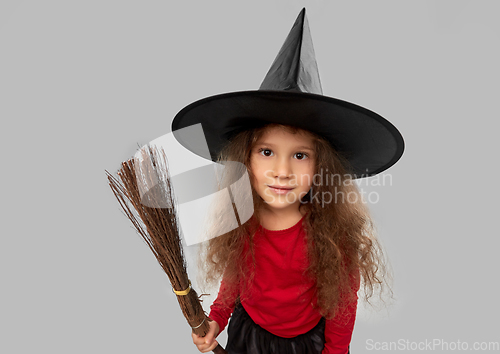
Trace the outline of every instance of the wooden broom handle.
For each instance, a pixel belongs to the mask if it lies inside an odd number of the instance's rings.
[[[213,349],[213,352],[216,354],[227,354],[227,353],[220,345],[219,343],[216,348]]]

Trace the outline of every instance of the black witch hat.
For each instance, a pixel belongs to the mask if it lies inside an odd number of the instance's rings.
[[[336,151],[343,155],[351,165],[350,170],[355,178],[372,176],[385,170],[397,162],[403,154],[404,142],[400,133],[392,124],[378,114],[357,105],[331,97],[323,96],[309,28],[304,8],[300,13],[276,58],[258,90],[227,93],[204,98],[187,106],[176,115],[172,123],[172,131],[179,143],[196,154],[205,157],[199,146],[180,134],[175,134],[178,129],[201,123],[205,135],[212,160],[216,161],[218,154],[235,133],[271,123],[290,125],[311,131],[327,139]]]

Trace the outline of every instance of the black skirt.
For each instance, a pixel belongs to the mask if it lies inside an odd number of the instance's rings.
[[[306,333],[290,338],[285,338],[277,336],[267,331],[255,323],[241,304],[238,304],[235,309],[228,325],[228,339],[226,347],[227,354],[321,354],[324,347],[325,339],[325,318],[321,318],[317,325],[312,329]]]

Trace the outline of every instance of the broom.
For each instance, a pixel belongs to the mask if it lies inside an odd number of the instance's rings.
[[[183,314],[195,334],[203,337],[209,332],[209,323],[201,305],[200,300],[195,290],[191,288],[191,283],[188,277],[176,214],[173,190],[167,168],[167,160],[163,150],[159,151],[155,147],[148,146],[141,149],[143,162],[132,159],[123,162],[118,174],[120,181],[106,171],[110,187],[126,215],[130,220],[139,234],[150,248],[162,268],[168,276]],[[223,354],[227,352],[219,345],[212,351],[217,354]]]

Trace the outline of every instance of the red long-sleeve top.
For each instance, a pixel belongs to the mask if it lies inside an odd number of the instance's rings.
[[[255,277],[250,289],[245,287],[239,289],[242,304],[253,321],[268,331],[280,337],[290,338],[305,333],[314,328],[321,318],[319,311],[312,306],[316,304],[315,291],[315,281],[304,273],[308,265],[307,254],[307,242],[301,219],[297,224],[288,229],[274,231],[259,227],[254,239],[256,268]],[[321,354],[346,354],[350,343],[355,320],[357,304],[357,294],[349,304],[342,304],[347,311],[339,311],[334,319],[326,320],[325,335],[325,347]],[[235,303],[226,304],[221,300],[227,290],[223,279],[217,298],[211,307],[210,317],[218,323],[220,328],[219,333],[225,328],[234,309]],[[352,287],[355,294],[359,288],[359,282]]]

